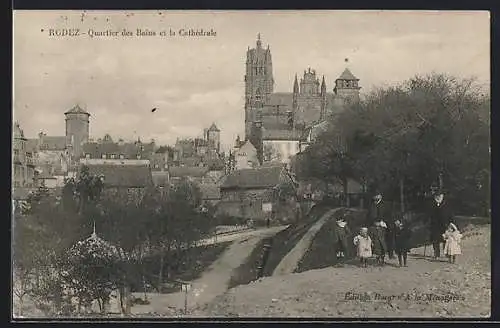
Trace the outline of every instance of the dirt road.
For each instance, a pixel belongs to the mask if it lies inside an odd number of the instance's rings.
[[[260,240],[274,235],[286,227],[273,227],[273,228],[257,230],[246,233],[228,236],[235,239],[233,244],[203,273],[201,277],[192,283],[191,289],[188,293],[188,309],[193,309],[203,305],[211,301],[217,296],[223,294],[227,289],[233,270],[239,267],[246,259]],[[179,292],[167,294],[156,294],[152,293],[148,294],[149,305],[135,305],[132,309],[132,314],[151,313],[159,315],[171,316],[173,312],[178,312],[178,309],[184,309],[185,296],[185,292]],[[137,293],[137,297],[143,296],[143,293]]]
[[[216,299],[196,315],[204,317],[349,317],[365,318],[409,317],[422,318],[459,317],[486,317],[490,315],[491,303],[490,226],[485,226],[466,233],[462,245],[462,255],[458,257],[456,265],[443,261],[433,261],[427,256],[423,257],[423,248],[413,249],[406,268],[397,267],[394,259],[383,268],[372,265],[367,268],[358,267],[356,263],[342,267],[332,267],[283,276],[268,277],[244,286],[240,286],[230,290]]]

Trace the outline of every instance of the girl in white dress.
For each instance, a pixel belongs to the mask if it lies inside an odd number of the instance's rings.
[[[460,244],[462,235],[454,223],[450,223],[447,229],[443,235],[445,241],[445,245],[444,250],[445,253],[449,259],[450,263],[455,263],[456,255],[461,255],[461,249]]]
[[[354,240],[354,245],[356,246],[357,250],[357,255],[360,259],[361,263],[362,266],[367,267],[367,259],[371,257],[372,257],[372,241],[369,235],[368,234],[368,228],[364,227],[360,229],[360,234],[355,237]]]

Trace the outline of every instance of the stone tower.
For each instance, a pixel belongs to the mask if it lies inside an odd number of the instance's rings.
[[[215,124],[214,122],[207,131],[206,133],[208,142],[208,145],[211,150],[216,150],[217,153],[221,152],[220,151],[220,131]]]
[[[359,79],[354,76],[347,67],[340,76],[335,82],[335,86],[334,90],[335,94],[346,101],[346,102],[357,101],[359,100],[359,90],[361,89],[358,85]]]
[[[90,114],[84,110],[77,104],[75,107],[65,113],[66,119],[66,132],[67,144],[72,146],[72,155],[74,159],[79,158],[82,154],[83,150],[82,145],[88,142],[89,136],[89,122]]]
[[[297,79],[297,74],[295,77],[293,88],[292,113],[291,113],[293,121],[296,127],[304,126],[320,120],[325,116],[325,112],[327,105],[326,83],[324,77],[321,83],[314,69],[309,68],[304,70],[304,74],[300,81],[300,88]]]
[[[269,44],[266,49],[262,48],[262,44],[259,33],[257,38],[256,47],[252,49],[247,49],[246,68],[246,73],[244,78],[245,84],[245,140],[247,140],[250,136],[252,128],[252,122],[254,122],[256,118],[256,109],[261,108],[263,103],[265,102],[269,95],[273,93],[274,82],[272,68],[272,59]]]
[[[319,89],[320,83],[317,77],[316,76],[316,71],[309,68],[307,71],[304,71],[304,75],[300,82],[300,94],[303,95],[318,95],[319,93]]]
[[[326,113],[327,99],[326,84],[324,74],[323,76],[321,86],[321,93],[320,91],[321,99],[321,106],[320,119],[321,121],[325,119],[326,119]]]

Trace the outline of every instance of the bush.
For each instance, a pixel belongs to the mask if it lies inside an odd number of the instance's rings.
[[[247,219],[239,217],[237,217],[226,215],[220,215],[217,220],[220,226],[221,225],[245,225],[247,221]]]

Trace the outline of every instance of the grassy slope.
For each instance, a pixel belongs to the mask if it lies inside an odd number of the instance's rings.
[[[228,289],[241,285],[247,284],[253,281],[257,278],[258,270],[258,266],[260,265],[263,249],[263,245],[267,242],[269,242],[270,238],[265,238],[258,242],[258,243],[251,253],[246,261],[236,269],[233,271],[230,282],[229,281]]]
[[[311,245],[300,261],[295,272],[301,272],[313,269],[317,269],[331,266],[336,264],[336,251],[333,242],[334,231],[336,223],[336,219],[331,219],[325,223],[325,224],[314,238]],[[348,210],[347,215],[347,221],[351,230],[351,235],[348,240],[351,241],[361,225],[365,217],[365,211],[356,211]],[[354,254],[354,248],[352,247],[349,253]],[[339,215],[341,215],[346,211],[342,211]]]
[[[272,248],[263,271],[264,276],[270,276],[283,257],[294,247],[297,242],[311,226],[324,213],[329,209],[324,206],[316,206],[303,221],[292,224],[286,229],[282,231],[272,238],[267,238],[260,241],[252,252],[248,259],[238,268],[234,271],[229,286],[231,288],[240,285],[247,284],[257,279],[257,269],[262,260],[263,246],[266,242],[272,241]]]
[[[202,316],[277,317],[381,317],[475,317],[490,315],[491,301],[490,226],[474,227],[465,234],[462,245],[463,253],[454,265],[448,263],[431,261],[428,257],[423,257],[423,248],[412,250],[408,268],[399,268],[394,266],[361,268],[349,265],[341,268],[327,268],[279,277],[269,277],[245,286],[236,287],[219,297],[197,314]],[[454,295],[459,298],[449,302],[423,299],[418,301],[414,295],[424,295],[429,293],[435,295]],[[410,299],[375,300],[375,293],[387,296],[394,295],[409,295]],[[346,292],[353,292],[369,296],[371,300],[346,300]]]
[[[279,233],[273,238],[271,250],[263,271],[263,276],[271,276],[274,270],[286,254],[291,251],[296,244],[310,228],[329,208],[325,206],[319,206],[312,209],[308,216],[302,221],[290,226],[285,230]]]

